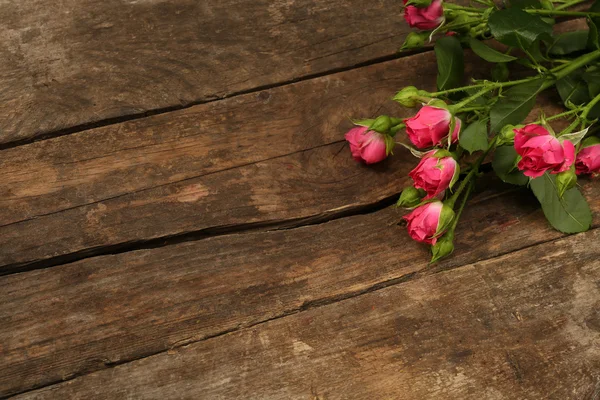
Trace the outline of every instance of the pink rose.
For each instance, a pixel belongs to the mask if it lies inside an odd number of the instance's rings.
[[[449,110],[427,105],[422,107],[415,116],[404,120],[406,127],[406,131],[412,143],[417,147],[421,149],[430,147],[437,145],[442,144],[449,134],[450,124],[453,117]],[[455,143],[458,139],[462,123],[459,118],[455,117],[455,127],[452,134],[452,143]]]
[[[452,185],[457,179],[460,172],[459,166],[456,160],[451,156],[439,157],[435,157],[436,151],[430,151],[423,157],[415,169],[408,174],[413,179],[415,188],[424,190],[428,194],[424,199],[429,199],[437,196],[442,193]]]
[[[383,134],[373,131],[369,131],[367,127],[358,126],[345,133],[345,139],[349,142],[352,155],[356,161],[363,161],[367,164],[371,164],[379,162],[383,160],[387,157],[385,140]]]
[[[522,128],[518,129],[514,129],[515,134],[514,145],[516,152],[522,157],[517,166],[527,177],[536,178],[544,174],[544,172],[549,171],[554,174],[568,170],[573,163],[575,158],[575,148],[571,141],[565,140],[561,143],[558,139],[550,134],[544,127],[534,124],[529,124]]]
[[[576,172],[578,175],[585,174],[600,173],[600,143],[585,147],[577,154],[575,164]]]
[[[404,17],[410,27],[417,28],[423,30],[432,30],[438,27],[443,22],[444,18],[443,13],[442,0],[433,0],[429,6],[425,7],[416,7],[412,5],[406,6],[404,10]],[[408,1],[404,0],[404,4]]]
[[[403,217],[407,222],[408,232],[412,239],[424,243],[434,245],[439,237],[446,231],[454,215],[453,211],[448,207],[444,206],[441,201],[436,201],[422,205],[415,209],[410,213]]]

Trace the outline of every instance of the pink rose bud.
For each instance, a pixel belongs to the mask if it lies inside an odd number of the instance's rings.
[[[461,171],[457,162],[452,156],[446,156],[436,157],[436,153],[448,153],[434,150],[426,153],[419,163],[416,168],[411,171],[408,175],[414,180],[414,187],[418,189],[423,189],[427,194],[426,199],[430,199],[436,197],[454,184],[458,178]]]
[[[578,175],[585,174],[595,174],[600,173],[600,143],[599,143],[583,148],[577,155],[575,165],[576,171]]]
[[[404,10],[404,18],[411,27],[423,30],[432,30],[438,27],[442,23],[444,19],[442,3],[442,0],[434,0],[426,7],[418,7],[411,5],[406,6]],[[406,5],[406,0],[404,2]]]
[[[446,206],[440,201],[436,201],[422,205],[415,209],[410,213],[403,217],[407,222],[408,232],[411,238],[419,242],[435,245],[438,239],[449,227],[454,217],[454,213],[451,207]]]
[[[518,128],[514,129],[515,132],[514,145],[516,152],[522,157],[517,166],[525,175],[532,178],[536,178],[543,175],[547,170],[555,174],[568,170],[573,163],[575,158],[575,148],[572,142],[565,140],[561,143],[558,139],[550,134],[547,129],[539,125],[533,124],[529,124],[522,128]]]
[[[449,132],[451,121],[453,117],[449,111],[443,108],[427,105],[422,107],[415,116],[404,120],[406,127],[406,131],[412,143],[417,147],[421,149],[443,144],[444,140],[447,140]],[[455,126],[452,135],[452,143],[458,141],[460,131],[462,123],[459,118],[455,117]]]
[[[373,131],[368,130],[368,128],[363,126],[357,126],[346,133],[345,138],[349,143],[352,156],[356,161],[363,161],[367,164],[377,163],[383,160],[387,157],[385,140],[383,134]]]

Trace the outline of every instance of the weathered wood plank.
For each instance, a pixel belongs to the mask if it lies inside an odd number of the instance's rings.
[[[402,18],[397,0],[375,0],[365,7],[363,2],[355,0],[298,1],[244,0],[200,1],[192,0],[104,0],[57,0],[50,5],[44,0],[5,0],[0,10],[0,143],[23,140],[79,125],[126,115],[137,115],[149,110],[170,108],[219,98],[259,87],[281,83],[394,55],[409,29]]]
[[[594,230],[490,260],[394,286],[177,349],[16,397],[20,399],[90,398],[101,399],[129,398],[144,399],[184,398],[188,399],[430,399],[591,399],[596,397],[600,386],[600,246],[600,231]],[[379,256],[388,257],[380,248],[368,258],[362,260],[375,272],[385,264],[378,261]],[[393,255],[403,258],[404,250],[396,246]],[[338,258],[331,265],[344,262]],[[360,259],[353,255],[348,261]]]
[[[405,149],[397,148],[395,156],[380,165],[369,167],[355,163],[351,158],[346,144],[338,142],[285,156],[272,158],[262,162],[199,176],[111,197],[105,200],[63,209],[60,204],[62,197],[43,194],[39,204],[34,194],[30,201],[24,201],[24,207],[30,204],[47,207],[48,212],[32,218],[0,227],[0,274],[3,266],[12,271],[26,264],[86,251],[100,247],[113,246],[205,230],[211,231],[225,227],[305,218],[318,221],[327,216],[378,202],[400,192],[409,181],[407,174],[415,165],[415,160]],[[98,181],[94,181],[93,170],[102,170],[104,163],[92,160],[92,170],[83,173],[92,177],[87,201],[97,193],[128,190],[129,184],[110,183],[123,174],[104,176],[100,171]],[[129,182],[141,181],[152,182],[141,173],[146,166],[136,166],[136,162],[145,162],[141,154],[133,165],[125,168]],[[73,185],[60,193],[68,193],[76,204],[78,194],[87,189],[85,184],[77,185],[78,179],[72,179]],[[175,165],[168,154],[164,159],[159,155],[159,163],[164,163],[166,170]],[[69,174],[62,175],[67,180],[78,172],[68,167]],[[44,178],[35,178],[44,188]],[[15,169],[19,163],[13,158]],[[14,199],[14,207],[21,207]],[[10,218],[8,212],[0,212]],[[17,197],[24,198],[22,191]],[[21,177],[13,171],[12,176]],[[22,189],[30,190],[31,186]]]
[[[9,225],[0,228],[0,266],[20,264],[83,251],[87,249],[146,240],[217,227],[288,220],[296,218],[318,218],[383,200],[399,192],[409,179],[406,175],[414,165],[414,159],[407,150],[398,150],[397,156],[375,167],[367,167],[352,160],[346,143],[337,143],[299,153],[176,183],[121,196],[98,203],[83,206]]]
[[[559,233],[548,227],[530,194],[520,191],[499,191],[496,185],[480,192],[465,211],[458,236],[456,255],[433,267],[428,267],[428,249],[408,239],[404,227],[396,225],[401,217],[397,210],[389,208],[373,214],[350,217],[328,223],[291,230],[225,236],[156,249],[86,259],[72,264],[0,278],[0,339],[3,363],[0,367],[0,394],[10,394],[169,349],[181,345],[356,294],[378,287],[506,253],[520,248],[560,237]],[[587,184],[585,188],[596,214],[600,213],[599,187]]]
[[[389,100],[394,90],[420,80],[429,89],[434,89],[436,72],[434,54],[428,53],[327,76],[164,114],[118,124],[5,150],[0,158],[0,226],[142,190],[188,179],[320,146],[342,140],[344,132],[351,127],[350,117],[367,117],[381,113],[404,115],[408,112]]]

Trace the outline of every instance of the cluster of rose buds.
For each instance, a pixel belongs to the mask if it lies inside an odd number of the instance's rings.
[[[413,184],[402,191],[397,206],[412,210],[405,216],[409,234],[414,240],[431,245],[433,262],[451,253],[456,226],[483,163],[491,161],[493,171],[504,182],[530,188],[540,203],[545,216],[554,228],[565,233],[583,232],[592,226],[592,212],[577,184],[579,175],[600,175],[600,140],[590,128],[600,116],[600,2],[594,3],[588,12],[565,10],[581,1],[541,0],[535,4],[478,0],[468,5],[452,4],[439,0],[404,0],[404,17],[408,25],[419,30],[408,34],[401,49],[413,49],[433,41],[438,72],[436,92],[427,92],[410,85],[399,91],[393,99],[404,107],[420,107],[413,117],[403,119],[384,116],[354,122],[357,126],[346,133],[353,159],[369,164],[380,162],[390,155],[396,143],[404,146],[421,159],[409,175]],[[548,117],[542,112],[534,123],[523,125],[523,121],[531,112],[538,94],[555,86],[565,111]],[[493,66],[487,79],[473,79],[465,87],[464,48],[470,48],[474,54]],[[589,29],[562,35],[554,33],[551,26],[557,16],[585,16]],[[510,81],[510,63],[532,68],[533,76]],[[572,120],[567,128],[555,133],[549,121],[558,119]],[[395,138],[400,130],[405,130],[407,138]],[[495,39],[496,45],[487,45]]]
[[[451,107],[436,101],[429,102],[436,105],[423,104],[414,117],[401,120],[384,116],[372,120],[361,121],[345,135],[354,159],[369,164],[380,162],[390,154],[395,143],[395,133],[405,127],[407,137],[414,146],[413,153],[420,157],[418,164],[408,175],[413,181],[413,186],[403,189],[397,205],[413,210],[405,216],[409,235],[415,240],[432,246],[433,262],[452,253],[456,214],[453,207],[462,189],[450,194],[461,173],[456,153],[457,143],[460,137],[462,121],[451,112]],[[576,180],[572,177],[576,174],[600,174],[600,139],[592,137],[582,143],[577,154],[575,145],[568,139],[556,137],[550,128],[535,123],[524,126],[507,126],[502,135],[503,142],[510,142],[519,156],[516,166],[526,177],[535,178],[547,172],[558,175],[559,190],[563,192],[573,186]],[[424,98],[428,93],[409,87],[401,91],[394,99],[402,104],[411,107],[417,104],[415,98]]]

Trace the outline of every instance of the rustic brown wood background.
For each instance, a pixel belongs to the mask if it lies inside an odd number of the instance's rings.
[[[199,0],[6,0],[0,3],[0,398],[26,399],[542,399],[600,400],[600,231],[566,237],[548,227],[534,198],[526,191],[489,179],[479,187],[461,221],[454,256],[430,267],[427,248],[409,240],[401,223],[402,212],[392,206],[416,161],[402,148],[383,164],[368,168],[352,161],[343,137],[351,116],[411,113],[388,100],[396,89],[411,83],[434,90],[436,69],[432,51],[408,56],[396,53],[408,31],[397,0]],[[597,229],[600,218],[600,188],[594,180],[582,179],[582,189],[593,209]],[[473,58],[468,64],[471,74],[485,74],[490,67]],[[546,107],[557,107],[550,92],[539,100]]]

